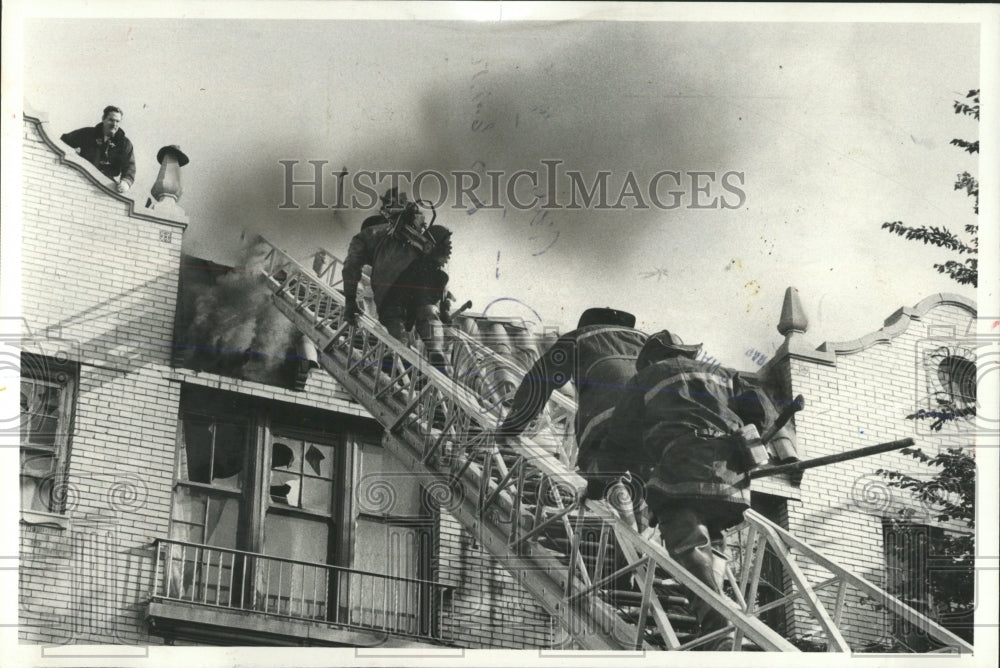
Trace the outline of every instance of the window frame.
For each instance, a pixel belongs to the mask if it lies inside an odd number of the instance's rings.
[[[292,559],[356,570],[371,571],[363,565],[354,566],[359,518],[413,530],[417,556],[412,577],[431,582],[435,563],[433,552],[437,528],[434,514],[421,502],[418,518],[414,518],[412,510],[402,517],[360,515],[356,496],[360,480],[362,447],[374,447],[385,453],[381,430],[369,420],[343,415],[331,415],[326,411],[219,390],[186,385],[182,388],[175,445],[175,466],[170,519],[170,536],[177,535],[175,527],[188,523],[177,515],[178,489],[222,494],[239,500],[238,534],[232,549],[275,559],[289,558],[268,548],[266,524],[270,515],[323,522],[328,529],[324,560],[320,561],[299,555]],[[181,478],[189,473],[181,470],[182,449],[188,446],[184,431],[187,420],[209,420],[215,423],[235,420],[246,426],[246,445],[242,481],[239,491]],[[274,444],[283,439],[303,441],[302,459],[310,443],[330,448],[332,493],[328,512],[288,505],[271,499]],[[283,594],[269,585],[260,590],[260,572],[249,567],[238,575],[229,596],[237,596],[235,592],[278,593],[277,609],[281,609]],[[326,615],[344,614],[351,592],[336,578],[330,578],[326,596]],[[429,624],[432,616],[423,608],[417,612],[423,624]],[[299,477],[313,476],[304,462],[300,462]],[[201,545],[210,545],[203,532]],[[271,602],[265,601],[265,610],[270,610]],[[304,553],[317,552],[305,546]]]
[[[417,565],[415,578],[431,581],[435,567],[433,550],[436,519],[425,502],[427,492],[418,482],[418,494],[420,498],[418,515],[408,514],[395,515],[390,512],[379,514],[363,512],[355,503],[352,525],[355,529],[352,543],[356,545],[357,526],[360,521],[380,524],[395,528],[409,528],[427,532],[428,549],[426,554],[420,555]],[[391,456],[381,440],[359,439],[355,443],[356,468],[352,488],[352,499],[359,495],[364,465],[364,447],[376,447],[385,455]],[[358,570],[360,565],[354,564],[354,554],[348,565]]]
[[[30,420],[30,413],[20,413],[19,430],[19,499],[21,514],[66,515],[70,496],[66,487],[72,446],[72,439],[80,375],[79,364],[75,362],[60,361],[52,357],[22,352],[19,379],[19,393],[23,383],[27,381],[60,388],[57,418],[53,443],[49,445],[28,442],[31,433],[26,434],[22,429],[26,418]],[[43,457],[50,458],[52,462],[47,473],[42,476],[25,473],[25,462]],[[24,506],[25,478],[35,481],[33,496],[39,497],[43,510]],[[26,367],[43,371],[40,378],[25,377],[24,372]],[[48,500],[41,498],[43,486],[47,487]],[[66,367],[57,372],[54,367]]]

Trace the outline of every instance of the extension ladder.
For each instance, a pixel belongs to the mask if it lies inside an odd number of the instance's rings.
[[[727,579],[735,600],[717,594],[678,564],[658,542],[640,534],[605,501],[585,500],[586,481],[527,435],[501,445],[491,436],[504,411],[503,402],[474,393],[467,379],[477,376],[471,367],[454,379],[439,372],[414,350],[396,340],[368,314],[360,314],[356,328],[343,319],[344,296],[336,289],[341,262],[323,250],[310,271],[264,238],[257,239],[256,270],[273,294],[274,305],[317,347],[319,364],[385,428],[385,447],[425,484],[428,494],[460,522],[559,623],[572,648],[589,650],[696,649],[723,632],[696,638],[694,619],[686,611],[687,597],[694,595],[731,620],[739,639],[765,651],[798,651],[797,647],[759,619],[762,613],[787,603],[804,608],[822,632],[830,651],[851,651],[841,630],[845,598],[851,588],[919,627],[949,652],[971,653],[973,647],[870,582],[846,570],[757,513],[748,510],[744,518],[751,537],[738,575],[727,568]],[[785,597],[758,607],[756,597],[764,555],[768,550],[779,559],[792,585]],[[523,369],[467,336],[458,335],[454,342],[467,347],[494,368],[522,374]],[[831,575],[817,585],[809,581],[799,564],[804,559]],[[552,409],[561,425],[572,418],[572,407],[564,396]]]

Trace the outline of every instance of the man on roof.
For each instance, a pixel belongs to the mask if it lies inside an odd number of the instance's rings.
[[[92,127],[84,127],[62,135],[61,140],[73,148],[83,157],[97,167],[100,172],[115,181],[117,192],[122,193],[127,192],[134,182],[136,170],[133,146],[120,126],[123,114],[121,109],[112,105],[104,108],[101,122]]]

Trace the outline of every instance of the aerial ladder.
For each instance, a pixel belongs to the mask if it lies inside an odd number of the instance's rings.
[[[343,264],[330,253],[320,250],[309,269],[263,237],[258,237],[253,268],[270,291],[275,305],[317,349],[318,363],[385,428],[384,444],[401,463],[423,481],[429,492],[558,622],[573,650],[690,650],[700,648],[727,630],[699,637],[686,605],[693,595],[730,619],[738,637],[734,647],[768,651],[799,651],[797,647],[763,621],[761,615],[779,606],[794,605],[810,617],[829,651],[852,652],[841,630],[848,592],[864,595],[934,639],[944,653],[972,653],[972,646],[869,581],[834,562],[753,510],[745,512],[743,557],[739,569],[727,568],[727,586],[733,597],[719,595],[679,565],[650,533],[640,534],[614,503],[586,499],[586,481],[558,458],[551,445],[539,446],[537,432],[498,445],[492,433],[502,417],[504,402],[483,393],[471,380],[478,374],[470,367],[450,378],[430,365],[416,350],[396,340],[367,313],[360,314],[356,327],[344,319],[344,297],[337,288]],[[758,606],[758,594],[765,552],[777,557],[786,575],[785,595]],[[491,369],[506,369],[505,378],[519,377],[525,370],[469,336],[453,332],[453,345],[464,346]],[[559,396],[550,407],[549,428],[555,432],[572,420],[572,400]],[[805,564],[827,575],[820,583],[806,575]]]

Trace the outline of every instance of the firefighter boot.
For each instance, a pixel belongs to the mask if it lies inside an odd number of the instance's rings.
[[[702,636],[716,630],[727,627],[732,628],[729,632],[708,643],[704,650],[709,651],[732,651],[734,644],[734,631],[726,618],[713,611],[713,614],[700,621]],[[713,541],[712,573],[716,591],[723,592],[728,561],[720,541]]]
[[[417,332],[424,344],[428,361],[437,369],[443,373],[447,374],[445,353],[444,330],[435,305],[423,305],[416,308],[415,317],[415,327]]]
[[[693,509],[679,509],[664,516],[658,512],[659,525],[664,544],[671,556],[694,576],[722,596],[726,560],[717,556],[707,526]],[[691,607],[700,625],[701,636],[730,626],[728,620],[698,597],[692,594]],[[730,651],[733,646],[733,635],[731,631],[699,647],[703,651]]]

